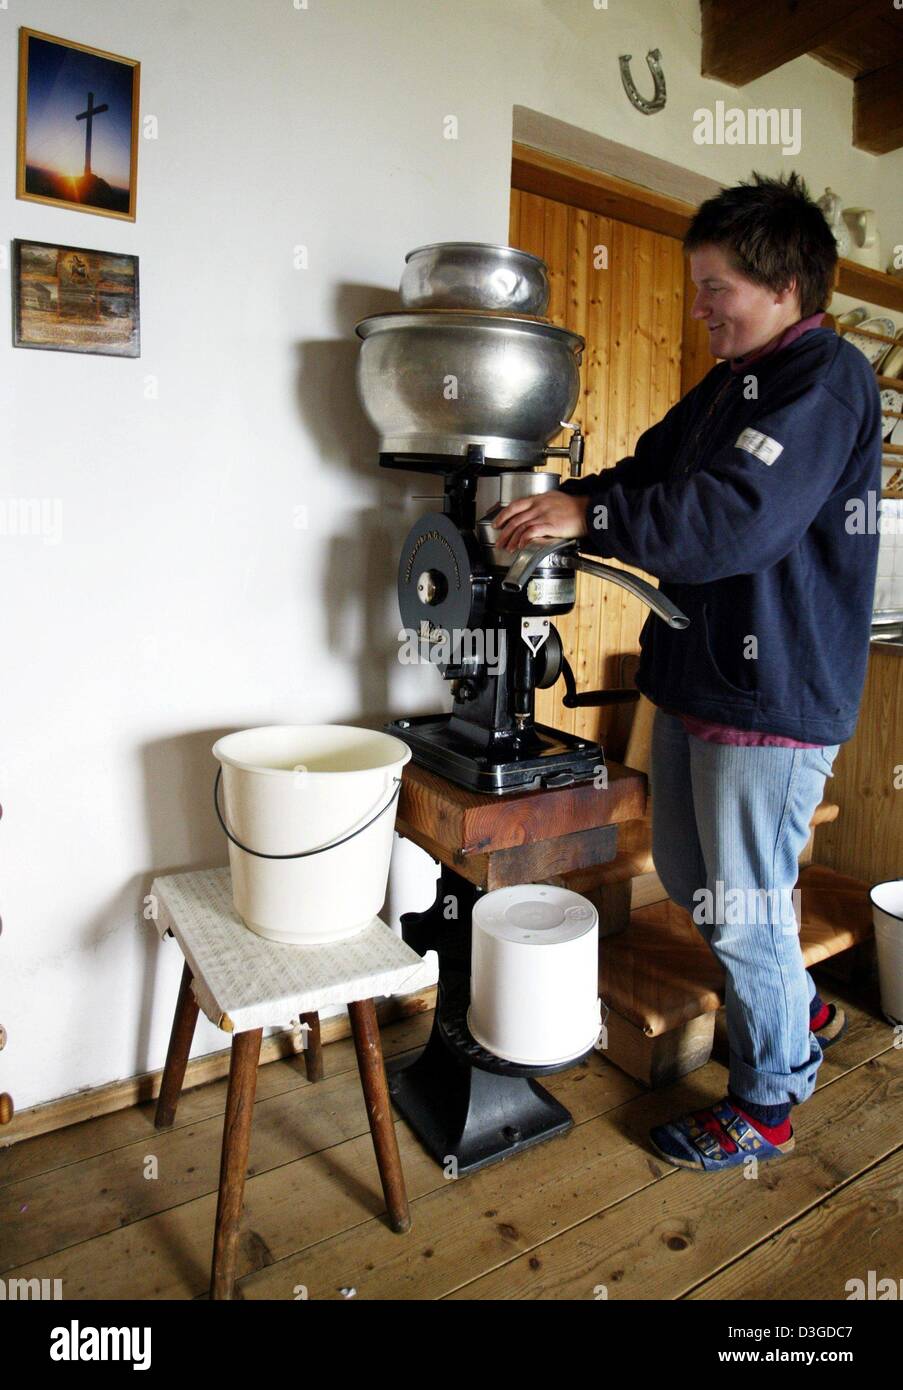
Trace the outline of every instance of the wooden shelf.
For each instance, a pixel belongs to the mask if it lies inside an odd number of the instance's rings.
[[[885,343],[890,346],[900,345],[901,341],[896,335],[892,336],[851,324],[840,324],[835,321],[835,331],[842,336],[854,334]]]
[[[844,259],[839,259],[834,291],[844,295],[864,300],[868,304],[875,304],[903,313],[903,280],[878,270]]]
[[[831,325],[840,337],[855,334],[893,346],[903,346],[903,338],[897,336],[893,337],[853,325],[839,325],[833,316],[828,316],[831,320]],[[876,379],[880,388],[903,391],[903,379],[886,377],[876,373]],[[903,447],[886,444],[881,451],[885,454],[903,454]],[[890,418],[903,418],[903,413],[882,408],[881,415]]]

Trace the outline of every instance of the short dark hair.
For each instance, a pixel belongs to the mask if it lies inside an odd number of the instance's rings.
[[[752,280],[779,292],[794,277],[797,281],[802,319],[827,309],[832,294],[838,257],[836,241],[821,209],[810,197],[804,180],[795,173],[775,179],[753,172],[752,180],[727,189],[700,205],[682,242],[687,252],[709,245],[722,246],[738,271]]]

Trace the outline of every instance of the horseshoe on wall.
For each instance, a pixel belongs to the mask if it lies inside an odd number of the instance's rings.
[[[641,96],[635,84],[630,69],[632,54],[619,55],[619,60],[623,85],[632,104],[643,114],[652,114],[664,108],[666,101],[666,84],[661,62],[661,50],[653,49],[646,54],[646,61],[654,81],[654,95],[650,101]]]

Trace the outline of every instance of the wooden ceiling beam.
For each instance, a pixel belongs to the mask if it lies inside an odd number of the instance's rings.
[[[886,10],[886,0],[748,0],[740,6],[736,0],[701,0],[702,30],[702,75],[736,86],[742,86],[796,58],[830,42],[854,26],[858,27],[880,17]]]
[[[903,78],[903,59],[858,77],[854,82],[853,117],[853,146],[877,155],[903,147],[903,102],[900,95]]]

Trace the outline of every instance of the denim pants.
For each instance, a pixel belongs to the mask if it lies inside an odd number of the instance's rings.
[[[798,858],[809,837],[811,820],[840,745],[812,749],[717,744],[687,734],[679,718],[655,709],[650,771],[654,865],[668,896],[692,914],[697,927],[724,969],[730,1092],[758,1105],[799,1104],[812,1094],[823,1053],[809,1026],[809,1004],[817,989],[803,963],[793,897],[799,870]]]

